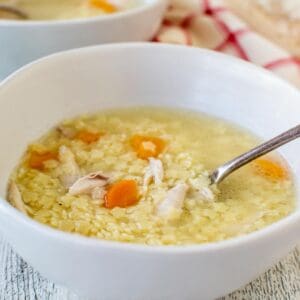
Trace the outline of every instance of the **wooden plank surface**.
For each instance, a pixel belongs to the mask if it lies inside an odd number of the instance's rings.
[[[19,257],[14,252],[9,245],[8,246],[0,236],[0,300],[86,300],[75,295],[64,288],[56,285],[43,278]],[[288,256],[260,277],[242,289],[231,294],[219,300],[265,300],[300,300],[300,247],[298,247]],[[207,300],[201,299],[200,295],[198,300]],[[106,300],[100,297],[99,300]]]

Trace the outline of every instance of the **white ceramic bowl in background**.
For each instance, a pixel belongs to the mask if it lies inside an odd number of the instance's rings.
[[[158,29],[167,5],[168,0],[143,0],[140,6],[117,13],[84,19],[64,20],[26,21],[0,20],[0,80],[25,64],[42,57],[59,51],[105,43],[140,41],[146,41],[152,38]]]
[[[199,49],[167,45],[137,44],[115,44],[70,51],[40,60],[20,70],[3,83],[0,88],[0,138],[1,142],[0,163],[0,227],[6,238],[18,253],[44,276],[71,289],[94,299],[111,299],[136,300],[143,299],[206,300],[215,298],[242,286],[260,274],[293,248],[299,240],[300,224],[300,209],[281,221],[255,233],[223,242],[181,247],[155,247],[103,241],[58,231],[40,224],[21,214],[5,201],[6,185],[9,174],[14,167],[26,145],[60,120],[82,113],[93,112],[110,107],[153,105],[184,107],[214,115],[236,123],[267,139],[299,123],[300,109],[300,95],[293,87],[263,70],[242,61],[216,53]],[[280,149],[295,175],[295,182],[298,192],[300,185],[300,142],[296,141]]]

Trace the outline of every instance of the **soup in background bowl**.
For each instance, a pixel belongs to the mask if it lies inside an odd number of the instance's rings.
[[[63,20],[93,17],[108,14],[114,13],[137,7],[143,4],[141,0],[124,0],[120,1],[100,0],[24,0],[16,1],[6,0],[0,0],[0,12],[2,4],[3,8],[2,9],[5,13],[5,7],[11,7],[20,11],[27,20]],[[4,20],[5,16],[3,16]]]
[[[98,115],[99,120],[117,108],[115,122],[123,107],[129,110],[139,106],[161,106],[168,112],[176,107],[175,115],[170,114],[170,118],[181,124],[173,135],[180,137],[180,145],[189,144],[184,151],[194,155],[192,166],[203,164],[203,171],[229,159],[234,153],[221,152],[222,144],[208,152],[195,146],[211,141],[212,133],[200,140],[190,136],[190,130],[196,138],[205,132],[191,129],[190,123],[199,128],[203,121],[201,112],[212,117],[206,122],[214,121],[209,132],[213,132],[216,124],[220,124],[217,131],[225,128],[227,133],[234,132],[237,153],[257,143],[257,139],[266,140],[298,124],[300,112],[299,92],[288,84],[257,67],[227,56],[204,50],[168,45],[142,44],[119,44],[76,50],[59,54],[40,60],[18,72],[1,84],[0,136],[2,140],[0,156],[0,227],[7,240],[20,255],[44,276],[90,298],[121,299],[145,299],[151,295],[151,299],[214,299],[242,286],[260,274],[293,248],[299,241],[300,214],[299,209],[300,167],[300,144],[299,139],[279,149],[277,155],[270,157],[286,170],[294,185],[291,197],[267,197],[267,205],[276,202],[271,208],[275,214],[278,203],[284,211],[275,223],[276,216],[263,216],[273,223],[261,229],[261,223],[256,221],[255,209],[265,203],[249,198],[249,214],[255,217],[251,229],[259,229],[224,241],[217,241],[191,245],[191,241],[182,245],[147,245],[139,243],[112,241],[110,232],[107,240],[59,230],[39,222],[15,209],[6,199],[7,185],[14,169],[30,143],[41,142],[40,137],[48,139],[58,134],[53,127],[65,120],[78,120],[84,115]],[[156,159],[161,159],[167,175],[166,155],[179,141],[157,131],[151,133],[149,128],[137,131],[136,126],[109,128],[87,126],[91,122],[88,117],[80,126],[74,121],[75,129],[88,129],[88,135],[76,131],[73,139],[60,138],[70,150],[95,148],[94,154],[98,155],[98,147],[105,144],[121,131],[126,134],[127,153],[133,166],[137,166],[138,178],[116,178],[111,185],[123,179],[136,180],[142,177],[149,161],[138,157],[131,142],[131,135],[149,136],[162,139],[166,145]],[[260,182],[256,192],[267,196],[268,192],[261,189],[261,185],[275,186],[249,165],[226,179],[219,187],[221,191],[228,188],[227,196],[223,193],[224,205],[235,202],[229,199],[230,185],[236,183],[253,186],[253,180]],[[77,163],[84,173],[99,171],[115,172],[114,157],[110,167],[100,160],[99,166],[88,168],[88,162],[94,158],[82,154]],[[37,198],[26,195],[26,181],[22,186],[18,178],[16,183],[31,210],[38,212]],[[177,112],[184,109],[192,110],[195,117],[178,116]],[[46,170],[60,161],[55,159],[41,164]],[[131,118],[137,121],[143,119],[141,113],[135,113],[126,123],[132,124]],[[166,117],[155,122],[155,113],[149,114],[155,124],[165,124]],[[291,212],[282,205],[290,200],[295,203]],[[208,161],[209,157],[217,159],[210,153],[214,149],[219,156],[220,161]],[[89,195],[76,197],[89,205],[91,200]],[[118,138],[117,150],[123,156],[124,146]],[[219,205],[221,201],[217,199],[212,204],[202,201],[199,206]],[[25,174],[44,174],[38,170],[31,170],[24,168]],[[137,209],[144,201],[139,197],[137,203],[127,209]],[[106,209],[100,201],[94,208],[99,211]],[[250,171],[253,179],[238,181],[239,177],[245,178]],[[152,180],[148,187],[149,191],[157,189]],[[210,218],[200,210],[202,221]],[[174,167],[184,168],[184,159]],[[62,206],[54,202],[59,215]],[[117,207],[110,209],[109,213],[121,211]],[[166,190],[174,186],[175,182],[169,182]],[[246,135],[239,144],[239,134]],[[153,145],[146,143],[146,147],[153,151]],[[201,153],[207,153],[207,159],[200,157]],[[228,136],[222,134],[226,146]],[[108,157],[115,155],[107,150]],[[174,178],[176,170],[169,176]],[[183,125],[182,118],[188,119]],[[68,190],[62,188],[61,194]],[[217,138],[219,144],[223,138]]]
[[[0,12],[0,80],[24,65],[34,60],[56,52],[76,48],[107,43],[142,41],[148,41],[152,39],[158,30],[169,0],[111,0],[75,0],[28,0],[12,1],[0,0],[0,6],[10,2],[13,7],[19,8],[29,19],[17,20],[6,19],[13,14],[2,12],[3,19]]]

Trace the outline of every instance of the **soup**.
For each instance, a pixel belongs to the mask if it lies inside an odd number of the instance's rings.
[[[235,172],[217,187],[210,185],[209,171],[228,160],[256,145],[259,141],[255,136],[221,120],[196,113],[154,108],[132,108],[128,109],[106,111],[92,115],[85,115],[64,121],[29,146],[10,179],[8,196],[11,203],[30,217],[39,222],[61,230],[106,240],[154,245],[181,245],[214,242],[246,234],[264,227],[285,217],[294,210],[295,198],[292,179],[286,164],[280,156],[273,154],[259,159]]]
[[[55,20],[68,19],[83,18],[94,17],[100,15],[113,13],[135,7],[139,5],[139,0],[126,0],[122,1],[114,0],[53,0],[21,0],[17,1],[5,0],[0,0],[0,5],[6,5],[10,7],[14,7],[18,9],[32,20]]]

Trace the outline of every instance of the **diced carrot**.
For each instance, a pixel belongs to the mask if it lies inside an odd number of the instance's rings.
[[[102,135],[98,132],[91,132],[86,130],[82,130],[76,133],[78,134],[75,135],[75,139],[81,140],[83,142],[87,144],[90,144],[95,142],[98,141],[101,136]]]
[[[156,137],[138,135],[134,135],[131,139],[131,144],[138,157],[143,159],[147,159],[150,157],[157,157],[164,149],[166,144],[164,140],[160,138]]]
[[[280,164],[278,162],[268,159],[262,158],[255,161],[254,160],[254,165],[256,169],[257,173],[267,178],[278,181],[279,180],[284,180],[288,178],[288,173],[286,169]]]
[[[117,11],[118,10],[116,6],[109,2],[105,0],[89,0],[90,5],[92,5],[102,10],[107,13],[113,13]]]
[[[40,152],[39,152],[34,151],[30,153],[30,156],[28,161],[29,167],[34,169],[43,170],[44,168],[44,162],[48,161],[49,160],[56,160],[58,159],[58,155],[57,153],[52,151]]]
[[[109,188],[105,197],[105,207],[108,208],[120,207],[124,208],[135,204],[138,202],[139,195],[138,197],[138,190],[137,183],[133,180],[122,180],[114,184]]]

